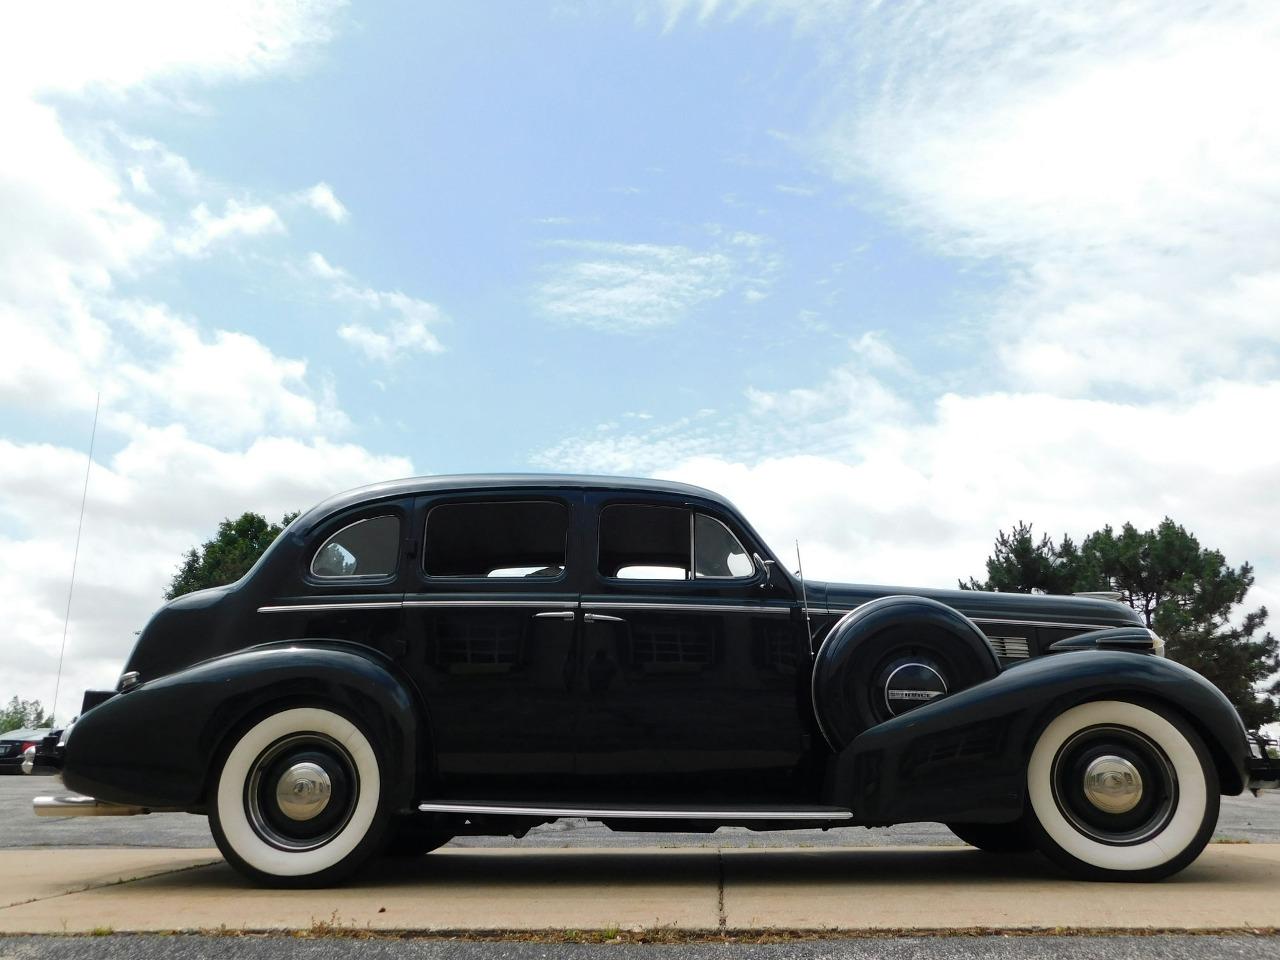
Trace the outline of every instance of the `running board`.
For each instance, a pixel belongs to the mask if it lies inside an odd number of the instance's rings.
[[[847,808],[822,806],[724,806],[712,809],[669,806],[646,808],[618,806],[552,805],[493,802],[485,803],[454,801],[427,801],[419,803],[418,810],[425,813],[476,814],[533,817],[571,817],[608,820],[617,819],[637,820],[660,819],[721,821],[728,823],[788,820],[828,822],[853,819],[853,813]]]

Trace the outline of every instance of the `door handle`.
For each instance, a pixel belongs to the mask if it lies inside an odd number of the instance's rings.
[[[533,615],[535,619],[552,619],[557,620],[570,621],[575,618],[575,611],[545,611],[536,613]]]
[[[592,613],[589,612],[584,614],[584,622],[615,622],[620,623],[625,622],[624,618],[608,615]]]

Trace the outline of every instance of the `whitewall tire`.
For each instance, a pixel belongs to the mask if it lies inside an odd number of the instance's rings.
[[[1173,713],[1129,701],[1094,701],[1073,707],[1054,718],[1039,736],[1028,763],[1027,782],[1032,832],[1041,850],[1070,873],[1086,879],[1141,881],[1162,879],[1184,868],[1200,854],[1216,826],[1219,809],[1219,784],[1212,758],[1200,737],[1184,719]]]
[[[282,709],[247,728],[231,746],[219,773],[210,805],[210,826],[221,852],[234,867],[259,882],[282,886],[316,886],[334,883],[355,869],[381,845],[387,822],[383,769],[379,754],[363,731],[348,718],[319,706]]]

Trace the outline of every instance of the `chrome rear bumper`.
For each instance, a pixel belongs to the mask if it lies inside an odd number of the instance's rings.
[[[153,813],[151,808],[138,806],[105,802],[92,797],[74,794],[59,796],[40,796],[33,799],[32,804],[35,815],[45,817],[96,816],[129,816]]]

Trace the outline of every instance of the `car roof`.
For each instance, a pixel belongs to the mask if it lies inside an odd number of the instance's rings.
[[[355,488],[326,499],[299,518],[299,527],[304,531],[336,511],[367,502],[422,494],[536,488],[541,489],[556,488],[629,491],[667,494],[692,497],[710,501],[730,510],[735,510],[726,498],[708,489],[681,482],[617,476],[540,473],[472,474],[425,476],[388,481]]]
[[[22,728],[0,733],[0,740],[28,740],[37,736],[42,737],[50,733],[52,728]]]

